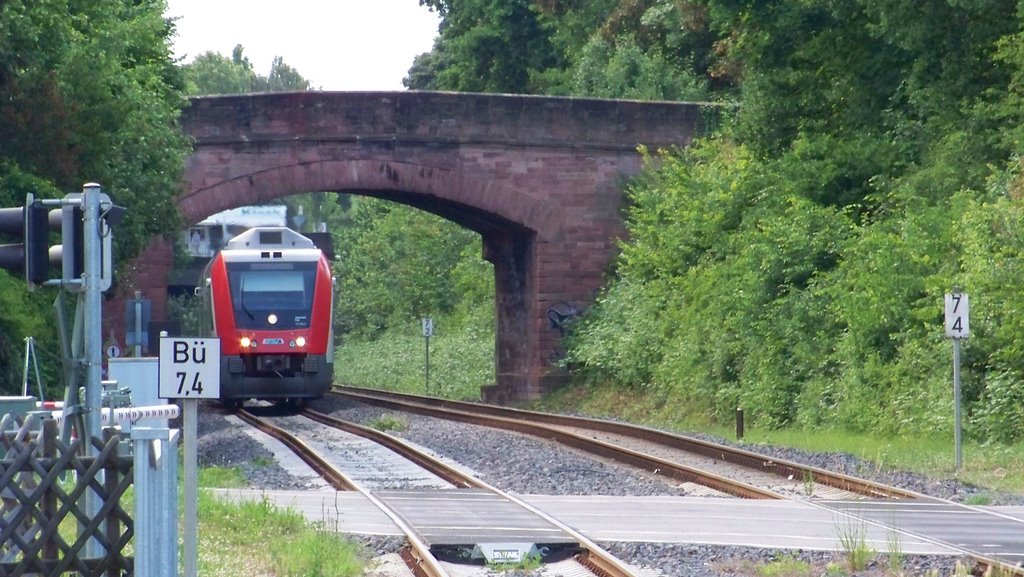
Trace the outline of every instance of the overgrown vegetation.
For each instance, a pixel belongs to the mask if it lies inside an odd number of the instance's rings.
[[[845,516],[838,520],[835,528],[837,541],[844,556],[847,568],[851,572],[856,572],[864,570],[877,553],[867,545],[867,530],[863,520]]]
[[[340,334],[361,339],[373,339],[389,328],[396,328],[429,317],[454,321],[456,327],[472,329],[481,319],[490,318],[493,305],[493,276],[491,266],[482,259],[479,235],[434,215],[394,203],[366,197],[354,197],[352,201],[347,225],[334,232],[338,260],[334,268],[339,283],[334,327]],[[486,309],[486,315],[480,315],[481,309]]]
[[[795,558],[791,556],[785,556],[757,568],[757,574],[763,577],[809,577],[812,573],[812,568],[810,563]]]
[[[389,413],[385,413],[378,417],[371,419],[367,422],[367,426],[380,431],[402,431],[408,428],[408,423],[402,416]]]
[[[942,332],[942,295],[957,285],[972,296],[972,336],[965,348],[963,374],[968,437],[983,442],[1011,443],[1024,439],[1024,373],[1021,276],[1021,114],[1024,58],[1021,10],[1015,2],[808,2],[758,6],[718,0],[608,2],[421,0],[444,17],[435,50],[417,60],[406,82],[410,87],[622,97],[707,99],[734,105],[717,131],[685,150],[647,152],[648,168],[629,188],[628,237],[607,288],[576,329],[565,366],[584,382],[641,391],[672,410],[712,422],[724,422],[741,406],[756,427],[836,428],[893,435],[932,435],[951,431],[950,347]]]

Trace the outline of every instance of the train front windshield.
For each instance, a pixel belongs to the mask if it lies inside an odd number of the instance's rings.
[[[317,262],[293,262],[289,263],[227,263],[227,271],[237,328],[260,330],[306,328],[310,326]]]

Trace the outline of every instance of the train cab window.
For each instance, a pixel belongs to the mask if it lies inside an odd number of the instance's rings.
[[[304,328],[309,326],[315,279],[316,263],[280,263],[269,265],[258,263],[233,263],[228,266],[229,284],[231,288],[236,323],[239,328],[272,329]]]

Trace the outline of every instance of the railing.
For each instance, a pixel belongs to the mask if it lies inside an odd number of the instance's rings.
[[[0,421],[0,576],[31,575],[54,577],[73,572],[86,577],[118,577],[134,574],[134,560],[124,553],[133,536],[133,518],[121,507],[121,499],[133,482],[133,460],[118,453],[121,435],[112,433],[105,441],[93,438],[90,442],[95,451],[87,452],[82,438],[65,444],[58,439],[56,422],[33,415],[22,417],[5,415]]]

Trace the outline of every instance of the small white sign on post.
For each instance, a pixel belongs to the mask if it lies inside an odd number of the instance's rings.
[[[160,339],[159,371],[159,397],[167,399],[181,398],[216,399],[220,398],[220,338],[170,337],[164,337]]]
[[[433,335],[434,328],[433,325],[433,321],[431,317],[424,317],[422,320],[422,332],[424,337],[425,349],[425,366],[424,370],[425,380],[425,393],[429,395],[430,355],[430,339]]]
[[[969,301],[967,293],[945,293],[945,333],[947,337],[958,339],[969,337]]]
[[[953,339],[954,422],[955,468],[958,474],[962,466],[961,385],[960,367],[961,341],[969,336],[969,302],[968,295],[955,288],[953,293],[945,293],[945,335]]]

